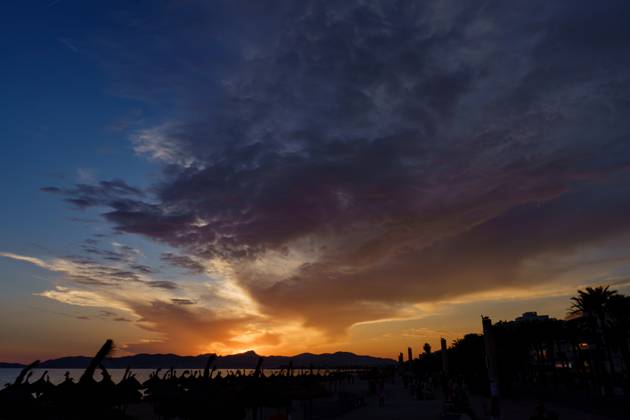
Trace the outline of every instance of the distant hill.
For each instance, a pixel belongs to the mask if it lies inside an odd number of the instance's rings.
[[[318,354],[304,353],[293,356],[265,356],[263,367],[268,369],[286,367],[291,360],[295,368],[306,368],[312,366],[318,368],[343,368],[366,367],[381,367],[394,364],[395,360],[354,354],[347,352]],[[180,369],[200,369],[204,368],[209,355],[205,354],[194,356],[181,356],[173,354],[138,354],[131,356],[115,357],[106,359],[104,365],[108,368],[124,368],[129,367],[138,369],[147,368],[168,368],[172,367]],[[260,356],[253,351],[243,353],[217,357],[213,365],[219,368],[246,369],[254,369]],[[48,360],[39,365],[43,368],[60,368],[67,369],[87,367],[91,358],[84,356],[75,356]],[[8,363],[0,363],[0,367],[21,367],[24,365]]]
[[[18,363],[8,363],[0,362],[0,368],[23,368],[25,365]]]

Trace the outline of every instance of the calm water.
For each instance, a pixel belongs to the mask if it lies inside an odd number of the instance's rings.
[[[48,369],[49,376],[52,383],[57,384],[63,381],[65,372],[70,372],[70,376],[77,382],[85,369]],[[22,369],[4,368],[0,368],[0,388],[4,387],[6,383],[10,382],[12,383],[19,374]],[[132,372],[136,374],[136,378],[141,382],[145,381],[155,369],[133,369]],[[115,383],[123,377],[125,369],[107,369]],[[46,369],[34,369],[29,382],[33,382],[38,379]],[[230,372],[236,372],[236,369],[218,369],[224,376]],[[102,377],[98,369],[94,376],[96,380],[100,380]],[[179,376],[185,369],[175,370]],[[253,372],[253,369],[244,369],[243,371],[247,373]],[[161,376],[169,369],[162,369],[160,376]],[[270,373],[276,370],[268,369],[264,373]],[[197,370],[202,374],[203,370]]]

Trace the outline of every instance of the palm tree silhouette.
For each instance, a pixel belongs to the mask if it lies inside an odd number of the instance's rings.
[[[570,299],[574,302],[570,309],[570,314],[580,314],[588,318],[592,318],[599,319],[603,323],[606,312],[607,305],[612,297],[617,295],[617,291],[609,289],[609,286],[599,286],[597,287],[587,287],[585,291],[581,290],[578,290],[578,296],[573,297]]]
[[[431,345],[429,343],[425,342],[423,346],[423,350],[426,358],[427,357],[430,356],[431,352]]]
[[[614,290],[610,290],[609,286],[600,286],[596,287],[587,287],[585,291],[578,289],[578,296],[572,297],[573,304],[570,309],[570,313],[576,315],[580,315],[584,318],[587,330],[590,333],[595,344],[595,348],[593,354],[593,365],[597,370],[596,374],[600,379],[603,393],[609,392],[611,379],[608,371],[614,376],[614,368],[611,352],[606,339],[607,331],[607,320],[609,317],[609,306],[611,301],[618,293]],[[610,368],[606,368],[606,362]]]

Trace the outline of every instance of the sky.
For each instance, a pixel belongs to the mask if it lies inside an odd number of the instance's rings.
[[[252,349],[261,354],[321,353],[342,350],[395,358],[399,352],[480,331],[482,313],[498,322],[531,310],[563,319],[578,287],[605,285],[630,293],[630,25],[630,4],[626,1],[307,1],[112,1],[30,0],[2,5],[1,21],[0,112],[0,361],[23,361],[94,352],[107,337],[115,340],[118,356],[140,352],[189,354],[241,352]]]

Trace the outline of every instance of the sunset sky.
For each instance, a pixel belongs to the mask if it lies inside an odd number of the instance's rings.
[[[261,354],[317,353],[341,350],[394,358],[402,351],[481,330],[480,314],[507,321],[528,310],[563,318],[578,287],[608,285],[624,293],[630,289],[630,1],[187,1],[106,1],[34,0],[5,3],[0,18],[2,61],[0,68],[0,361],[18,361],[93,353],[106,338],[115,339],[118,355],[141,352],[230,353],[252,349]]]

